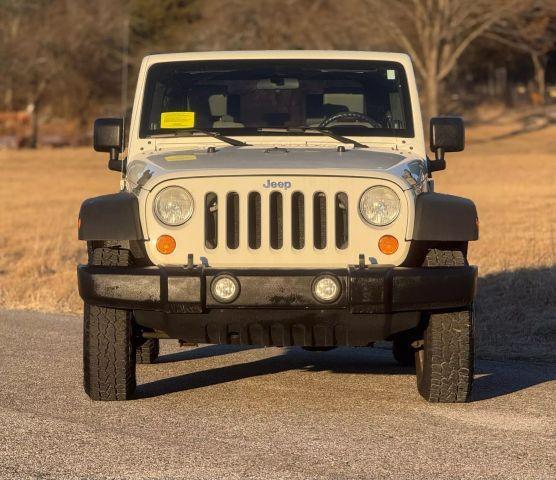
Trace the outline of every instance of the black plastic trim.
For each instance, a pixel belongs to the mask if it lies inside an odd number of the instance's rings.
[[[393,334],[417,327],[421,318],[420,312],[404,312],[389,314],[355,315],[346,310],[267,310],[262,316],[260,310],[252,309],[235,309],[219,310],[215,309],[203,314],[179,314],[140,310],[133,310],[134,321],[141,327],[151,332],[158,332],[161,337],[181,339],[192,343],[235,344],[266,346],[316,346],[320,347],[349,346],[368,346],[371,342],[387,339]]]
[[[417,196],[415,211],[415,225],[412,239],[420,241],[443,241],[456,242],[477,240],[479,232],[477,211],[474,203],[470,199],[438,193],[428,192]]]
[[[354,266],[344,269],[232,269],[169,267],[104,267],[81,265],[78,269],[79,292],[84,301],[90,304],[116,308],[154,310],[168,312],[201,312],[213,309],[316,309],[320,310],[346,309],[353,313],[386,313],[412,311],[446,310],[465,307],[472,303],[476,286],[477,268],[473,266],[456,267],[410,268],[387,266],[372,266],[365,268]],[[312,286],[314,279],[323,274],[330,274],[336,277],[341,285],[341,292],[337,299],[329,304],[320,303],[313,297]],[[214,278],[221,274],[232,275],[238,282],[241,288],[238,297],[228,304],[223,304],[214,298],[209,287]]]
[[[143,240],[144,238],[141,228],[137,196],[128,192],[119,192],[119,193],[100,196],[87,199],[82,203],[79,214],[78,240]]]

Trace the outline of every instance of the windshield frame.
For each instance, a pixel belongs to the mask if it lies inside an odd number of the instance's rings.
[[[149,65],[146,71],[144,87],[139,118],[139,139],[147,139],[156,137],[157,133],[149,133],[146,123],[148,123],[147,112],[152,101],[153,82],[149,82],[151,71],[155,68],[160,68],[161,65],[178,64],[186,70],[198,71],[202,69],[211,70],[237,70],[240,65],[244,68],[254,67],[266,64],[278,65],[282,67],[297,66],[310,68],[312,64],[317,68],[335,70],[362,70],[371,69],[374,63],[381,68],[391,67],[396,69],[400,76],[401,93],[406,125],[405,129],[368,128],[363,126],[335,124],[325,127],[338,135],[345,135],[351,137],[378,138],[415,138],[413,107],[410,92],[411,88],[405,66],[397,61],[382,60],[310,59],[227,59],[225,60],[183,60],[164,62],[159,62]],[[245,137],[254,136],[290,136],[293,132],[264,131],[265,125],[257,127],[236,127],[232,128],[212,127],[211,130],[221,135]],[[311,132],[311,127],[304,125],[289,128],[304,127],[308,128],[305,136],[323,136],[317,132]],[[171,134],[174,130],[169,128],[167,133]]]

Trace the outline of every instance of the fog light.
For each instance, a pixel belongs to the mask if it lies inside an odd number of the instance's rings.
[[[341,287],[339,281],[335,278],[329,275],[323,275],[316,278],[313,283],[313,294],[318,301],[325,303],[329,303],[335,301],[339,296],[341,291]]]
[[[157,239],[156,246],[157,250],[161,253],[166,255],[171,253],[175,250],[176,246],[176,242],[174,238],[169,235],[162,235]]]
[[[223,274],[225,275],[220,275],[213,279],[211,286],[211,291],[214,298],[221,303],[229,303],[235,300],[239,294],[240,290],[239,282],[235,278],[230,275]]]
[[[390,235],[385,235],[380,238],[378,244],[380,250],[383,254],[390,255],[395,253],[398,249],[399,244],[398,240],[394,237]]]

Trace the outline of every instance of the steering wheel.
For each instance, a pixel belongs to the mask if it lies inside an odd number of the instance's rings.
[[[319,124],[319,128],[326,128],[331,124],[339,120],[350,119],[355,120],[359,122],[364,122],[370,124],[374,128],[382,128],[382,125],[373,119],[361,113],[348,111],[334,114],[326,118]]]

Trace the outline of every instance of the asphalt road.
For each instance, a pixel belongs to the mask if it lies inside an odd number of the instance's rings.
[[[387,349],[340,349],[324,353],[306,352],[300,349],[241,349],[237,347],[214,346],[180,349],[176,342],[163,342],[161,363],[138,367],[138,399],[124,403],[91,403],[81,388],[81,319],[71,316],[56,316],[30,312],[0,311],[0,478],[116,478],[253,479],[450,478],[556,478],[556,366],[479,361],[473,403],[462,405],[429,405],[418,397],[412,372],[395,365]]]

